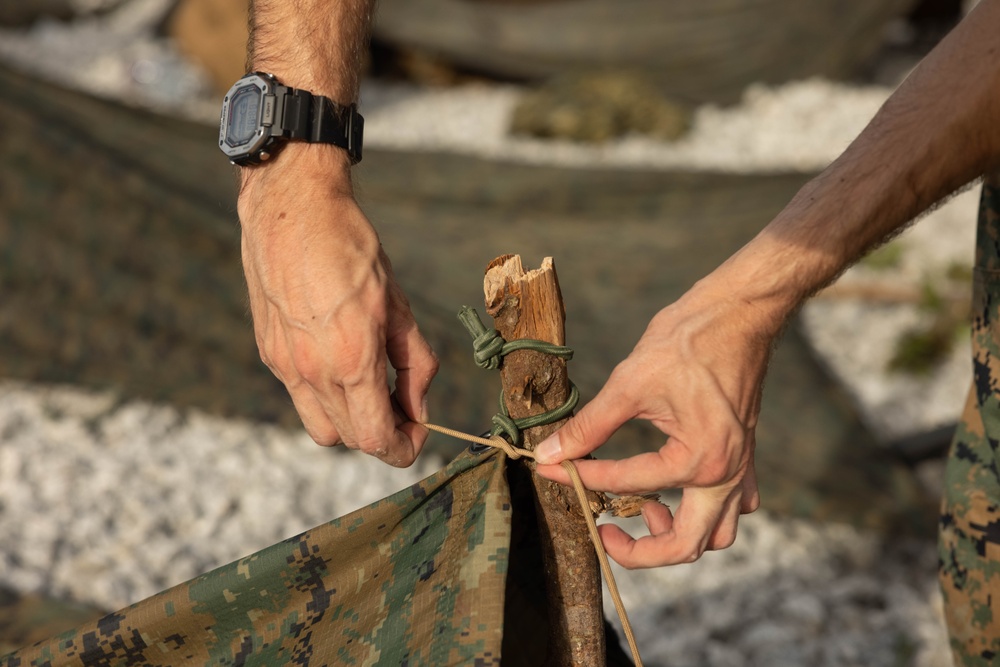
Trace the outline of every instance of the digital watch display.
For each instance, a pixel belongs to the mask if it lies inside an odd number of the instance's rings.
[[[229,112],[227,130],[225,139],[227,144],[232,147],[241,147],[249,144],[257,131],[261,103],[263,99],[262,91],[256,85],[248,85],[239,89],[232,99]]]
[[[353,164],[360,161],[364,122],[355,105],[343,106],[335,103],[328,98],[282,85],[273,75],[257,72],[246,75],[234,84],[224,98],[220,120],[219,147],[235,165],[253,165],[271,159],[286,141],[296,140],[312,143],[328,143],[345,148]]]

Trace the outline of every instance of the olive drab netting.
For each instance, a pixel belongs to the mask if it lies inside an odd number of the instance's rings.
[[[505,591],[511,540],[511,498],[506,476],[506,455],[491,449],[479,455],[466,452],[436,474],[381,501],[217,569],[101,619],[0,658],[3,667],[90,665],[266,664],[333,665],[499,665],[504,626]]]

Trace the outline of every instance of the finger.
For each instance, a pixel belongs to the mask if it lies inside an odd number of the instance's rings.
[[[741,503],[741,495],[742,487],[740,486],[728,497],[723,507],[723,511],[717,524],[709,537],[706,548],[710,550],[721,550],[730,547],[735,541],[737,534]]]
[[[726,454],[733,448],[692,447],[677,438],[671,438],[656,452],[647,452],[619,460],[582,459],[575,462],[581,478],[588,489],[624,494],[646,493],[663,489],[696,486],[715,486],[724,483],[738,472],[738,456]],[[536,469],[540,475],[561,483],[569,483],[567,476],[560,466],[540,466]]]
[[[404,413],[410,420],[423,423],[428,421],[426,398],[431,382],[439,369],[439,362],[433,351],[419,331],[415,322],[410,314],[407,326],[389,332],[386,345],[389,362],[396,371],[395,392]]]
[[[608,525],[602,526],[602,540],[608,555],[624,567],[631,569],[694,562],[704,553],[710,536],[721,516],[726,495],[717,489],[686,489],[681,504],[674,516],[672,524],[664,532],[635,539],[616,527]]]
[[[656,535],[671,532],[673,525],[673,516],[668,506],[656,501],[650,501],[641,506],[641,514],[648,530],[651,535]],[[602,537],[602,542],[606,544],[616,541],[625,543],[635,541],[627,533],[611,524],[599,526],[599,531]]]
[[[424,423],[428,421],[426,397],[431,381],[438,371],[439,363],[435,354],[420,332],[405,294],[396,281],[390,260],[384,251],[380,251],[380,260],[388,277],[387,302],[388,317],[386,336],[386,350],[389,362],[396,371],[395,392],[405,413],[410,420]]]
[[[381,382],[371,380],[345,388],[344,396],[356,447],[396,467],[406,467],[412,464],[418,451],[413,442],[404,432],[396,428],[385,379],[384,364],[376,364],[375,375],[381,375]]]
[[[555,464],[567,459],[578,459],[590,453],[608,440],[618,428],[636,414],[635,406],[626,398],[627,394],[618,390],[613,376],[596,397],[581,409],[578,414],[571,418],[555,433],[538,445],[535,451],[536,460],[542,464]]]
[[[394,417],[394,425],[399,430],[413,443],[414,454],[414,458],[418,457],[425,444],[430,432],[423,424],[412,421],[410,417],[405,413],[398,400],[397,394],[394,391],[390,396],[391,405]]]
[[[262,359],[272,372],[284,385],[303,424],[305,430],[316,443],[322,446],[331,446],[342,444],[341,435],[330,416],[331,412],[319,399],[312,387],[308,385],[292,363],[285,336],[277,329],[277,318],[264,317],[261,321],[265,322],[260,340]],[[265,314],[268,309],[262,309]]]
[[[640,509],[643,519],[650,533],[654,535],[664,533],[670,531],[673,525],[673,514],[667,506],[655,500],[650,500],[642,505]]]
[[[327,412],[310,387],[304,383],[286,387],[306,431],[317,444],[323,446],[334,446],[343,444],[340,434]]]
[[[760,507],[760,498],[755,469],[754,459],[750,458],[746,473],[741,483],[742,487],[740,510],[741,514],[747,514],[755,512]]]

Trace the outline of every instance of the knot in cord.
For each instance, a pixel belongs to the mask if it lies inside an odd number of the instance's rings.
[[[499,368],[503,352],[505,341],[496,329],[487,329],[481,320],[476,310],[468,307],[463,307],[458,316],[463,325],[473,339],[474,357],[477,365],[481,368],[493,370]]]
[[[521,444],[521,431],[516,421],[507,414],[505,409],[504,411],[493,415],[491,419],[493,426],[490,432],[491,436],[498,437],[503,434],[512,445],[517,446]]]
[[[529,451],[518,447],[512,444],[502,436],[498,435],[493,435],[488,440],[489,445],[501,450],[512,460],[517,460],[525,456],[533,459],[533,454]]]
[[[457,316],[467,331],[473,339],[474,355],[476,363],[481,368],[493,370],[499,368],[505,355],[518,350],[530,350],[569,360],[574,355],[571,348],[533,339],[521,339],[508,342],[494,329],[488,329],[482,322],[478,313],[474,308],[463,307]]]
[[[473,344],[474,350],[474,358],[477,364],[480,368],[492,370],[499,368],[501,361],[503,349],[505,341],[498,331],[494,329],[484,331],[482,334],[474,338]]]

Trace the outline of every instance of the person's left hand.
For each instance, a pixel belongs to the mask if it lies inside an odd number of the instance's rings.
[[[285,385],[309,435],[320,445],[342,444],[365,452],[395,466],[409,466],[420,452],[429,432],[419,422],[427,421],[425,397],[439,363],[417,326],[404,293],[393,276],[389,260],[381,247],[378,235],[353,196],[347,160],[341,149],[328,145],[295,143],[286,147],[276,161],[246,170],[238,207],[242,228],[242,257],[255,333],[262,360]],[[391,396],[387,376],[387,362],[396,370],[395,391]]]

